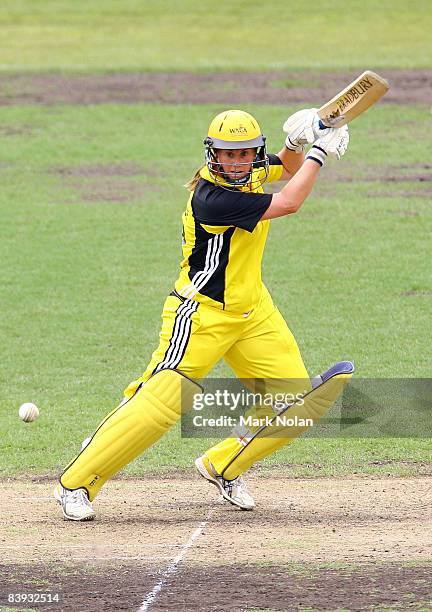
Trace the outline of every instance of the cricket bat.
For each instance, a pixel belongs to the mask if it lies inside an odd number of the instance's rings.
[[[389,90],[389,83],[383,78],[374,72],[369,70],[364,72],[333,98],[321,107],[318,111],[321,127],[331,127],[338,128],[350,122],[379,100]]]

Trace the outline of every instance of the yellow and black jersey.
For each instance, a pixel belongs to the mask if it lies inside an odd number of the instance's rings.
[[[270,221],[259,221],[270,204],[272,195],[264,193],[262,187],[258,187],[251,191],[246,185],[231,192],[216,184],[206,166],[200,172],[201,177],[190,197],[183,215],[183,257],[180,274],[175,284],[175,290],[182,297],[235,313],[245,313],[250,311],[258,304],[263,288],[261,276],[261,263]],[[277,181],[282,177],[283,167],[280,159],[275,155],[269,154],[269,173],[266,182]],[[252,181],[257,181],[264,176],[264,168],[253,169]]]

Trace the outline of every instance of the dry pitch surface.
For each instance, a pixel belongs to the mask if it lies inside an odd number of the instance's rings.
[[[98,514],[94,523],[75,523],[62,520],[57,503],[51,498],[52,480],[4,480],[0,482],[1,542],[2,553],[0,603],[6,605],[8,593],[43,592],[59,593],[61,603],[42,608],[71,611],[152,610],[236,611],[255,610],[312,610],[423,609],[431,609],[432,495],[430,477],[400,478],[391,477],[295,479],[277,478],[255,473],[249,480],[251,490],[259,504],[254,512],[243,512],[218,499],[216,490],[199,478],[176,475],[171,478],[121,479],[109,482],[95,504]]]

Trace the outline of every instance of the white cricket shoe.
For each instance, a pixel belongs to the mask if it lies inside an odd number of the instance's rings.
[[[54,490],[54,496],[60,505],[65,519],[77,521],[86,521],[94,519],[95,515],[92,505],[85,490],[81,488],[73,490],[66,489],[59,483]]]
[[[195,466],[200,475],[217,487],[224,499],[244,510],[253,510],[255,503],[246,486],[242,477],[240,476],[232,480],[226,480],[217,473],[209,459],[204,455],[195,460]]]

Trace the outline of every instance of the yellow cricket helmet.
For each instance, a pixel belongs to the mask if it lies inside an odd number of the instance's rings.
[[[214,180],[229,190],[230,186],[234,188],[249,184],[252,189],[262,185],[265,181],[268,175],[269,160],[266,151],[265,138],[257,121],[251,114],[241,110],[228,110],[219,114],[211,121],[207,136],[204,140],[206,164]],[[217,149],[247,149],[256,148],[256,156],[251,165],[250,172],[244,178],[233,180],[225,176],[221,170],[221,166],[217,159]],[[254,168],[263,168],[264,170],[256,180],[251,180]]]

